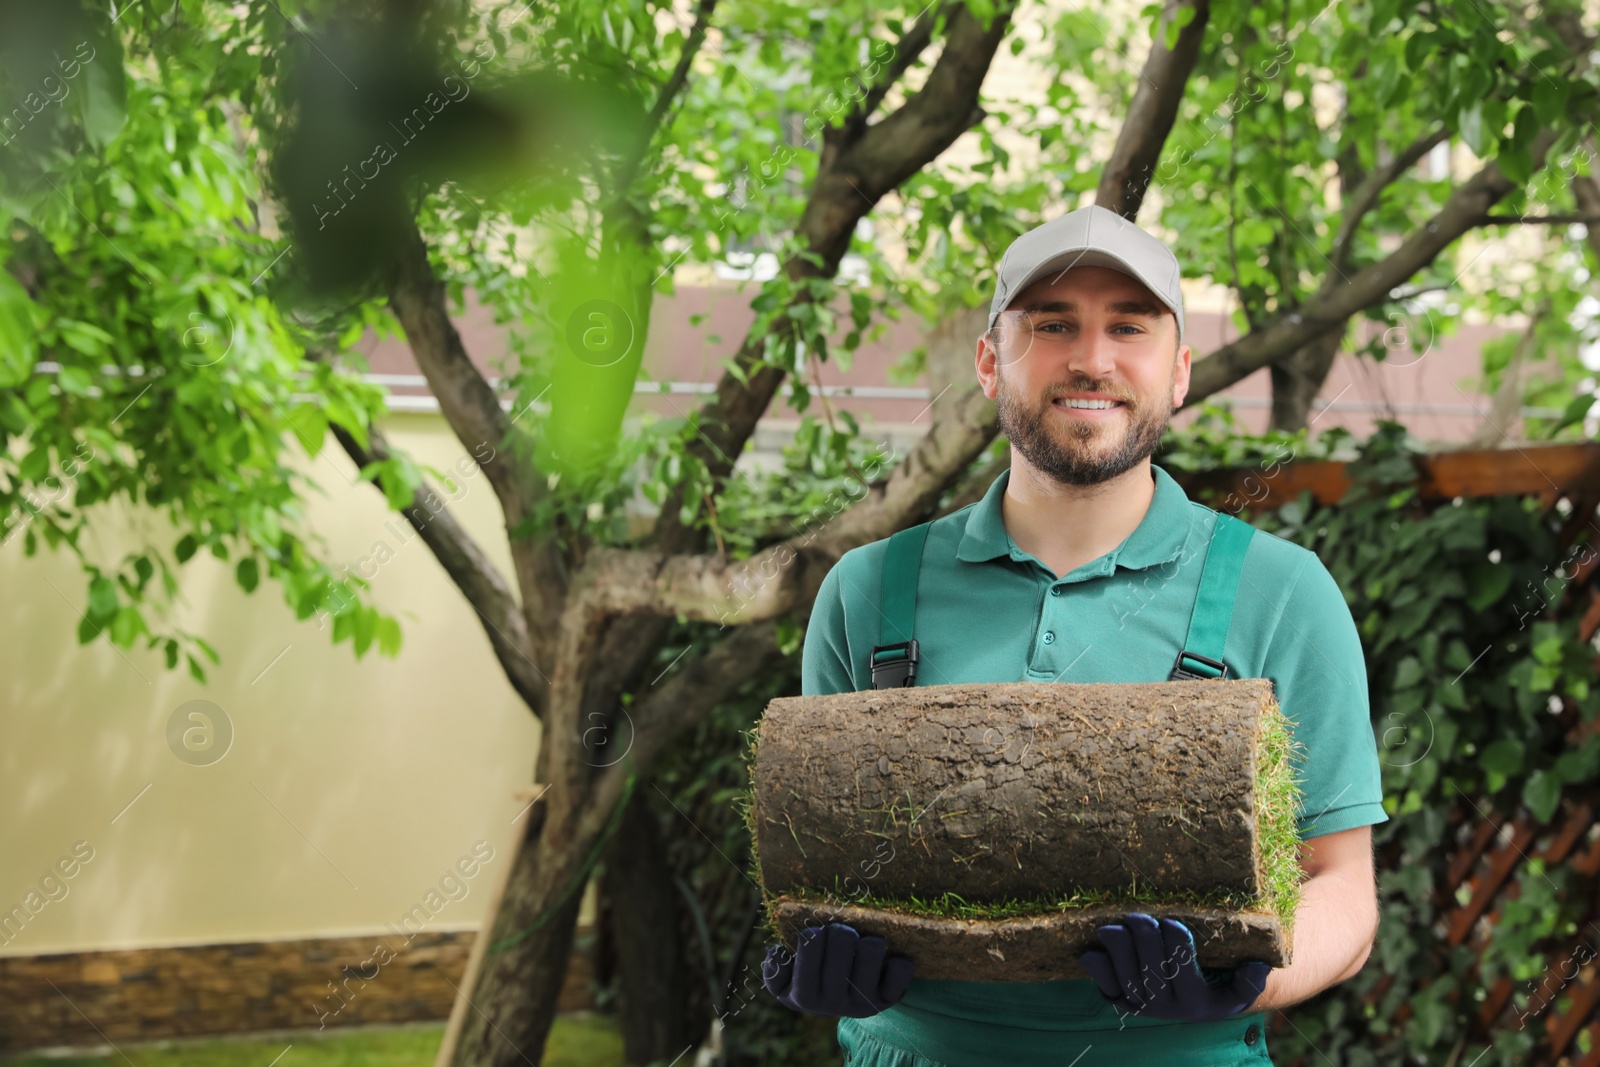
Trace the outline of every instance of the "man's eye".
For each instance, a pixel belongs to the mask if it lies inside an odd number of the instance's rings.
[[[1129,324],[1120,324],[1113,329],[1120,330],[1126,329],[1131,330],[1135,333],[1142,332],[1139,327]]]
[[[1040,332],[1062,332],[1071,328],[1069,324],[1058,321],[1052,321],[1036,325],[1035,329]]]

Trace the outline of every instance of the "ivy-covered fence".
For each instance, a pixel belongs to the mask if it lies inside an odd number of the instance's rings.
[[[1500,1064],[1600,1066],[1600,826],[1594,821],[1600,753],[1595,637],[1600,620],[1600,445],[1583,444],[1423,455],[1397,424],[1386,424],[1347,461],[1309,461],[1303,438],[1231,439],[1227,469],[1205,469],[1218,452],[1188,439],[1161,461],[1196,498],[1316,551],[1344,589],[1363,640],[1389,820],[1375,830],[1382,925],[1372,959],[1358,977],[1275,1018],[1270,1047],[1281,1065],[1433,1064],[1472,1067]],[[1347,447],[1349,439],[1323,433],[1314,446],[1322,456]]]

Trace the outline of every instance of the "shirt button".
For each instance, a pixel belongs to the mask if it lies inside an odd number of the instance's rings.
[[[1048,645],[1053,643],[1055,639],[1053,632],[1046,631],[1043,635],[1042,639],[1044,644]]]
[[[1056,586],[1051,588],[1050,592],[1052,596],[1061,596],[1061,588],[1058,586]]]
[[[1253,1024],[1247,1028],[1244,1037],[1244,1041],[1247,1046],[1252,1046],[1256,1045],[1260,1037],[1260,1030],[1258,1026]]]

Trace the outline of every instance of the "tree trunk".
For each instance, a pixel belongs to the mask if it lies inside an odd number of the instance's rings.
[[[1270,428],[1291,433],[1307,427],[1310,408],[1326,380],[1345,334],[1345,328],[1338,328],[1315,339],[1270,367],[1272,398]]]
[[[1462,448],[1493,448],[1519,439],[1521,430],[1523,394],[1526,382],[1533,377],[1534,365],[1539,361],[1532,358],[1539,324],[1551,311],[1551,300],[1546,296],[1531,313],[1527,325],[1517,341],[1492,400],[1490,411]]]
[[[688,1016],[688,990],[679,925],[679,911],[661,825],[642,796],[636,795],[628,804],[618,830],[605,852],[604,890],[609,900],[620,991],[620,1017],[626,1064],[637,1065],[672,1061],[697,1039],[699,1029]]]
[[[1317,338],[1276,363],[1270,368],[1272,404],[1269,428],[1293,433],[1307,427],[1310,409],[1326,379],[1348,327],[1348,318],[1339,327]],[[1347,90],[1340,111],[1341,144],[1336,160],[1341,203],[1347,205],[1368,176],[1362,164],[1359,148],[1351,129]],[[1338,243],[1334,249],[1327,282],[1344,273],[1351,264],[1351,245],[1347,242]],[[1359,81],[1367,76],[1367,59],[1358,60],[1350,80]]]
[[[988,303],[973,307],[959,309],[934,325],[926,334],[926,378],[930,392],[929,424],[950,418],[950,413],[963,395],[962,387],[974,382],[976,374],[974,363],[977,342],[987,325]]]
[[[546,843],[555,835],[546,820],[533,818],[544,810],[542,803],[530,812],[528,838],[511,873],[499,912],[478,935],[492,937],[479,980],[469,994],[471,1007],[453,1056],[454,1067],[522,1067],[540,1064],[566,975],[582,893],[576,892],[552,909],[581,869],[581,858],[553,856]],[[515,941],[500,951],[494,950],[502,941]]]

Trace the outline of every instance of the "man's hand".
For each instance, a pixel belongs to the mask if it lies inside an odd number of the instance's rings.
[[[834,923],[802,929],[794,953],[781,944],[769,948],[763,966],[763,985],[793,1011],[828,1016],[862,1018],[875,1015],[898,1002],[904,995],[913,975],[913,962],[905,956],[888,956],[886,943],[882,937],[862,936],[849,925]]]
[[[1158,922],[1148,914],[1127,914],[1124,924],[1103,926],[1096,931],[1106,951],[1088,950],[1079,956],[1079,963],[1120,1013],[1170,1020],[1207,1021],[1223,1019],[1246,1011],[1260,997],[1272,968],[1266,963],[1252,961],[1230,971],[1212,971],[1199,967],[1193,934],[1183,923],[1166,918]]]

